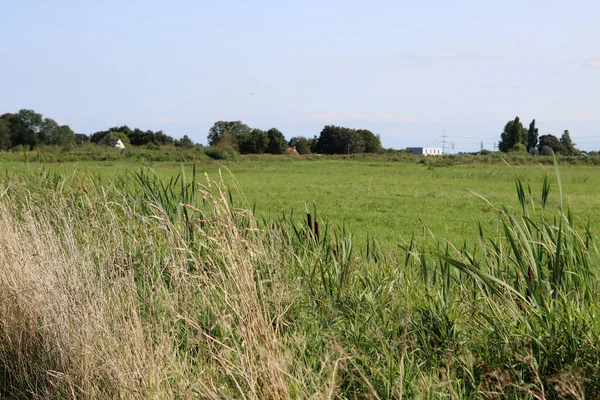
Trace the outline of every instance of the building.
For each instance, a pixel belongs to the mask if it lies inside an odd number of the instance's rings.
[[[413,155],[421,155],[425,156],[432,155],[440,155],[444,154],[442,148],[436,147],[408,147],[407,150],[411,151]]]
[[[125,145],[124,144],[121,140],[122,139],[118,139],[114,147],[118,149],[122,149],[121,150],[125,149]]]

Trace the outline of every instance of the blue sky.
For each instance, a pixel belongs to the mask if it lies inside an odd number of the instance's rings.
[[[600,149],[600,1],[421,1],[245,1],[129,1],[3,0],[0,27],[0,74],[3,78],[0,99],[0,113],[29,108],[69,125],[77,132],[88,133],[122,124],[145,129],[160,129],[177,138],[185,134],[204,144],[209,127],[217,120],[241,120],[253,127],[278,127],[288,137],[317,135],[326,123],[370,130],[381,135],[385,147],[437,145],[444,130],[457,151],[478,149],[481,141],[491,150],[507,121],[517,115],[528,124],[535,117],[542,134],[551,133],[559,136],[566,128],[581,149]]]

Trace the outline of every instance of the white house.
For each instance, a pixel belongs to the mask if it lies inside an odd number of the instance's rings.
[[[436,147],[409,147],[406,149],[411,151],[413,155],[421,155],[425,156],[432,155],[440,155],[444,154],[442,148]]]
[[[114,147],[122,150],[125,149],[125,145],[124,144],[121,140],[122,139],[118,139]]]

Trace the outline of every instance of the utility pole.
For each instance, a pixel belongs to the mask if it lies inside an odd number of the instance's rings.
[[[443,149],[442,154],[445,154],[446,153],[445,149],[446,143],[446,132],[447,131],[443,130],[443,134],[442,136],[443,142],[442,140],[443,145]]]

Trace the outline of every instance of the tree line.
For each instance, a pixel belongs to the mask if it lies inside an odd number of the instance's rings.
[[[18,146],[31,150],[39,146],[55,146],[67,149],[90,142],[100,145],[114,146],[119,139],[126,145],[143,146],[150,148],[157,148],[164,145],[171,145],[176,147],[189,148],[194,147],[194,143],[186,134],[180,139],[175,139],[161,131],[143,130],[136,128],[132,129],[127,126],[114,127],[88,135],[74,132],[68,125],[61,125],[54,120],[32,110],[23,109],[16,113],[6,113],[0,116],[0,149],[5,150],[13,149]]]
[[[539,136],[539,128],[536,127],[535,118],[530,124],[528,129],[524,127],[518,116],[513,120],[509,121],[505,126],[499,142],[499,150],[506,153],[511,152],[526,152],[532,155],[549,155],[553,154],[568,155],[578,155],[582,153],[577,149],[571,139],[569,131],[565,130],[560,138],[550,134]]]
[[[194,142],[185,134],[181,139],[176,139],[166,134],[162,130],[156,131],[148,130],[144,131],[138,128],[131,129],[126,125],[118,127],[113,127],[103,131],[99,131],[94,133],[89,136],[88,140],[94,144],[114,146],[118,140],[121,140],[125,146],[131,145],[138,146],[143,146],[147,148],[158,148],[161,146],[167,146],[171,145],[177,147],[186,148],[190,148],[194,146]]]
[[[243,154],[283,154],[291,147],[300,154],[318,153],[325,154],[377,153],[383,151],[380,137],[365,129],[353,129],[329,125],[324,127],[319,136],[309,139],[303,136],[292,137],[288,142],[283,135],[276,127],[265,131],[257,128],[252,128],[240,121],[218,121],[210,128],[207,139],[210,146],[231,148]]]
[[[27,148],[32,149],[39,145],[59,146],[65,148],[72,148],[76,143],[75,132],[67,125],[61,125],[51,118],[44,118],[42,114],[39,114],[31,110],[24,109],[15,114],[11,113],[6,113],[0,116],[0,149],[7,150],[20,146]]]
[[[252,128],[240,121],[217,121],[209,130],[207,139],[209,146],[229,149],[244,154],[284,154],[293,149],[300,154],[308,154],[313,153],[328,154],[378,153],[383,151],[380,137],[365,129],[354,129],[330,125],[325,126],[317,137],[310,138],[299,136],[292,137],[289,142],[278,128],[264,129]],[[90,134],[75,133],[68,125],[61,125],[51,118],[46,118],[33,110],[23,109],[16,113],[6,113],[0,116],[0,149],[9,150],[19,146],[31,150],[39,146],[56,146],[67,149],[89,143],[114,147],[120,139],[126,147],[130,145],[151,148],[159,148],[163,146],[173,146],[183,148],[190,148],[196,145],[186,134],[180,139],[176,139],[162,131],[144,130],[137,128],[131,128],[126,125],[113,127]]]

